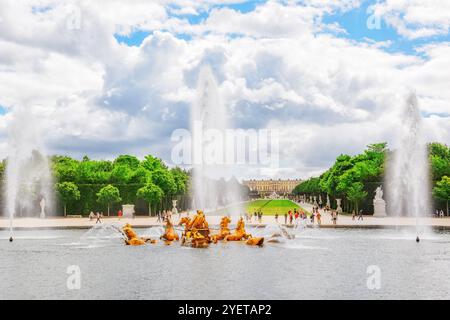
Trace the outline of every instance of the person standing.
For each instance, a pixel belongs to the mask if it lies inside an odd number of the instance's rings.
[[[292,211],[289,211],[289,224],[292,225],[293,221],[293,215]]]
[[[315,213],[313,213],[315,212],[311,213],[311,218],[310,216],[311,222],[313,225],[314,223],[315,217]],[[318,214],[318,211],[317,212]]]
[[[319,211],[316,216],[317,220],[317,223],[320,227],[321,225],[321,215]]]
[[[275,214],[275,220],[277,224],[278,222],[278,213]]]
[[[122,210],[119,209],[117,216],[118,214],[118,220],[120,220],[121,219],[123,214]]]
[[[331,212],[331,216],[333,225],[336,225],[337,221],[337,215],[336,211],[332,210]]]
[[[284,223],[286,226],[287,222],[287,218],[288,214],[286,212],[284,215]]]

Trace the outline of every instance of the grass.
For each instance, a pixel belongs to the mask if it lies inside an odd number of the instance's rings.
[[[294,210],[295,208],[299,209],[305,210],[297,205],[297,204],[290,200],[282,199],[281,200],[277,199],[272,200],[268,199],[261,200],[255,200],[251,201],[246,204],[246,213],[253,213],[261,208],[263,215],[275,215],[277,212],[281,216],[288,212],[290,210]]]
[[[275,215],[277,212],[281,217],[290,210],[299,209],[299,208],[305,212],[309,215],[310,213],[306,210],[302,208],[291,200],[281,199],[276,199],[272,200],[268,199],[263,199],[259,200],[255,200],[246,202],[240,204],[236,204],[225,207],[227,208],[222,208],[208,214],[221,216],[231,214],[241,214],[244,209],[247,212],[252,214],[260,208],[264,215]]]

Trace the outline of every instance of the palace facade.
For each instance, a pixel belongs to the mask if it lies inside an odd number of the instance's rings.
[[[285,180],[279,179],[263,179],[259,180],[255,179],[249,180],[243,180],[243,184],[247,186],[250,190],[250,194],[252,198],[261,197],[267,197],[272,195],[275,193],[280,196],[286,196],[290,195],[295,187],[304,180],[298,179],[289,179]]]

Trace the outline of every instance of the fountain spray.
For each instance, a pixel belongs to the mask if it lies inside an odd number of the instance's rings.
[[[228,117],[226,108],[222,101],[219,91],[217,83],[210,65],[203,65],[200,69],[197,86],[197,96],[191,110],[192,149],[193,175],[193,188],[194,194],[193,201],[193,205],[199,209],[205,210],[205,212],[216,210],[220,207],[238,203],[240,199],[240,192],[236,184],[226,182],[224,190],[220,190],[218,182],[218,178],[231,178],[233,169],[231,164],[226,164],[224,157],[226,153],[224,140],[228,127]]]
[[[38,120],[31,107],[25,108],[21,106],[17,106],[10,113],[11,118],[8,127],[8,145],[6,169],[5,209],[9,218],[10,243],[13,239],[13,222],[17,210],[28,216],[39,216],[37,210],[37,203],[43,198],[48,199],[53,204],[53,197],[52,190],[53,182],[47,158],[43,153],[44,147],[42,141],[43,134],[40,125],[42,122]]]
[[[393,156],[389,163],[387,172],[388,184],[388,195],[393,215],[411,216],[415,218],[416,226],[416,241],[419,242],[419,218],[426,215],[430,208],[430,189],[429,172],[428,155],[426,143],[423,133],[422,119],[418,105],[416,94],[412,92],[407,96],[405,105],[403,109],[401,121],[398,122],[399,135],[400,139],[398,149],[394,151]]]

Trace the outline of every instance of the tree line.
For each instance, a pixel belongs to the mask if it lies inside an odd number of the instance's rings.
[[[353,156],[342,154],[337,157],[334,163],[331,167],[318,177],[312,177],[297,185],[293,192],[294,194],[319,195],[326,196],[327,194],[334,199],[339,198],[343,199],[343,208],[345,212],[357,211],[362,206],[365,212],[372,211],[371,204],[372,197],[367,196],[373,193],[376,187],[383,184],[385,173],[386,160],[392,155],[392,151],[387,148],[387,143],[375,143],[367,146],[363,153]],[[433,184],[432,194],[437,208],[441,207],[445,205],[448,215],[448,203],[450,200],[450,149],[447,145],[434,142],[428,145],[429,161],[431,170],[432,186]]]
[[[143,161],[132,155],[121,155],[111,161],[107,160],[91,160],[86,156],[79,160],[66,156],[52,156],[47,159],[54,179],[54,185],[50,186],[56,196],[56,214],[81,214],[86,215],[93,211],[101,211],[109,215],[121,208],[121,204],[135,204],[137,213],[144,214],[150,214],[155,211],[172,208],[172,199],[179,199],[178,208],[186,206],[189,201],[189,177],[190,173],[178,167],[170,168],[160,159],[150,155],[145,156]],[[7,159],[0,163],[0,175],[4,178]],[[40,199],[36,194],[36,204]]]
[[[134,204],[140,201],[146,201],[148,208],[148,214],[152,214],[152,210],[160,210],[172,208],[171,200],[176,199],[186,195],[188,191],[189,173],[178,167],[170,168],[160,159],[148,154],[141,162],[137,157],[129,155],[121,155],[112,161],[102,160],[92,160],[85,156],[81,161],[65,156],[55,156],[51,158],[51,166],[56,182],[56,193],[63,204],[65,215],[67,211],[67,206],[72,204],[72,209],[76,209],[74,205],[82,205],[82,208],[77,208],[79,212],[86,214],[91,210],[100,207],[106,207],[109,216],[111,207],[115,204],[124,203]]]

